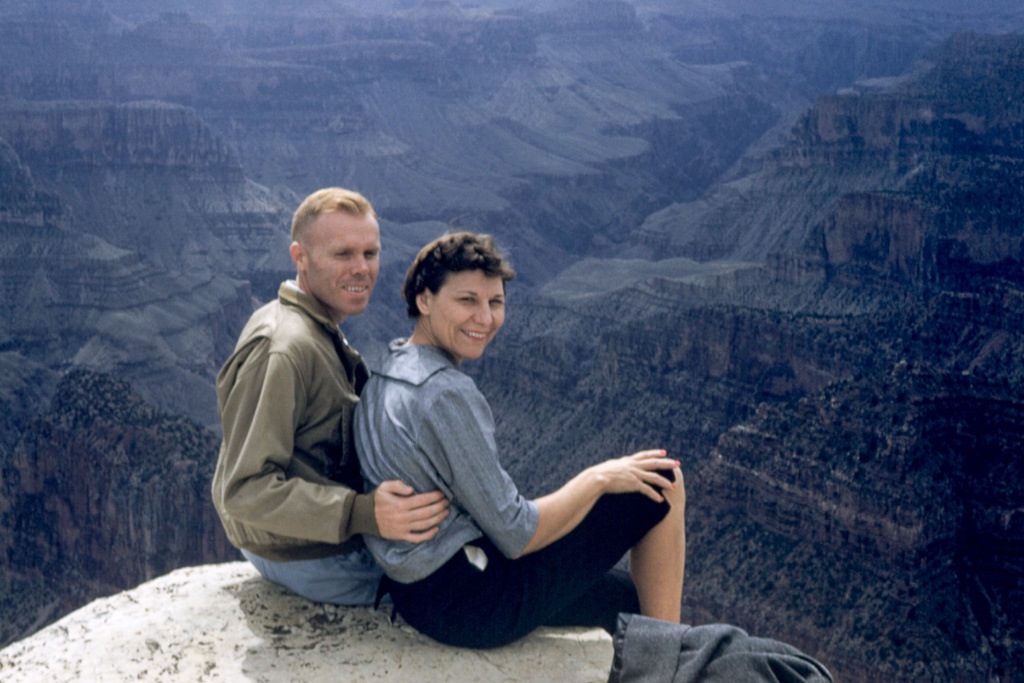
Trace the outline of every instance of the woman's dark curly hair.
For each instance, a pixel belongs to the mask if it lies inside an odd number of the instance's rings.
[[[463,271],[480,270],[490,277],[500,277],[504,283],[515,279],[515,271],[505,262],[496,248],[492,236],[464,232],[458,232],[445,235],[424,246],[416,256],[406,275],[401,294],[407,305],[407,310],[409,318],[417,318],[421,315],[416,302],[417,295],[427,290],[437,293],[444,284],[449,274]]]

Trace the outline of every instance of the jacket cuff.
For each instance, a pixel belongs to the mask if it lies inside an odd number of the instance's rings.
[[[347,538],[357,534],[364,534],[379,535],[375,514],[374,500],[372,492],[367,494],[357,494],[355,498],[346,529],[348,533],[342,535]]]

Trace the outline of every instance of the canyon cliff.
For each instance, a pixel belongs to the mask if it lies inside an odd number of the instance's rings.
[[[111,195],[125,195],[116,186],[116,175],[94,165],[91,180],[111,183],[104,191],[83,181],[81,194],[57,191],[36,176],[7,143],[0,142],[2,172],[10,189],[0,215],[0,279],[5,295],[0,304],[0,347],[7,356],[7,364],[26,363],[38,366],[52,388],[54,375],[76,365],[113,373],[135,384],[139,392],[151,402],[210,424],[215,418],[215,396],[210,394],[219,359],[233,348],[235,331],[252,309],[251,285],[220,272],[203,256],[204,267],[168,267],[160,261],[202,245],[201,239],[180,238],[164,227],[135,233],[120,246],[95,234],[116,226],[160,223],[166,214],[146,213],[146,219],[135,222],[130,213],[115,220],[93,215],[101,229],[89,233],[82,218],[92,207],[105,214],[119,207]],[[150,188],[165,203],[187,204],[195,195],[186,192],[184,200],[162,194],[175,186],[159,182]],[[207,232],[207,242],[224,246],[224,242]],[[130,183],[131,195],[143,204],[136,185]]]
[[[345,323],[346,334],[372,359],[387,339],[409,331],[395,290],[416,247],[452,226],[493,231],[521,273],[510,289],[507,325],[482,360],[467,365],[494,407],[504,462],[527,495],[543,494],[594,461],[644,447],[663,446],[684,462],[691,505],[685,620],[725,621],[799,646],[847,681],[883,679],[1010,680],[1021,676],[1020,431],[1023,356],[1020,35],[950,34],[959,27],[1024,30],[1020,11],[915,14],[909,24],[885,16],[788,18],[768,11],[698,17],[654,3],[605,2],[511,11],[433,3],[395,12],[254,3],[248,13],[178,1],[158,15],[146,2],[68,2],[59,21],[32,3],[7,3],[0,12],[0,233],[0,398],[0,516],[3,613],[15,614],[0,642],[24,636],[76,606],[180,566],[235,558],[210,514],[205,487],[217,451],[213,379],[246,317],[293,269],[287,257],[288,215],[304,194],[324,184],[350,185],[368,193],[382,217],[385,263],[370,312]]]
[[[1020,448],[1023,400],[1002,382],[972,373],[948,372],[917,360],[900,362],[889,370],[836,383],[818,395],[785,403],[761,404],[753,418],[721,435],[708,463],[690,480],[708,497],[699,507],[713,513],[715,522],[701,525],[705,552],[698,554],[697,583],[708,586],[703,594],[720,596],[710,614],[725,611],[754,629],[785,621],[794,625],[791,638],[827,649],[836,668],[857,680],[872,675],[862,660],[888,661],[892,677],[943,680],[1014,680],[1019,677],[1022,595],[1017,580],[1024,568]]]
[[[4,616],[0,637],[5,643],[29,634],[51,619],[66,613],[99,595],[106,595],[153,578],[185,564],[223,561],[240,557],[224,536],[208,493],[219,441],[215,434],[187,418],[163,414],[134,394],[124,381],[78,368],[61,379],[47,413],[31,421],[0,466],[0,525],[5,531],[0,541],[5,587],[0,603]]]
[[[513,477],[531,483],[534,495],[603,457],[660,444],[683,459],[691,498],[686,613],[736,622],[756,631],[784,626],[786,640],[832,664],[840,679],[1016,680],[1021,674],[1020,576],[1021,434],[1024,304],[1020,185],[1023,158],[1015,141],[1024,127],[1015,96],[996,108],[988,95],[959,96],[980,81],[986,93],[1016,88],[1021,39],[964,34],[931,53],[905,82],[881,93],[824,97],[794,128],[792,140],[767,156],[761,170],[699,202],[670,208],[646,223],[662,225],[661,259],[584,260],[514,306],[502,337],[474,370],[494,408]],[[917,136],[900,134],[905,126],[879,125],[895,111],[940,111],[952,105],[945,123],[939,117]],[[839,149],[850,144],[851,131],[862,131],[875,151],[862,155]],[[744,251],[755,237],[775,250],[759,265]],[[706,243],[673,241],[703,231]],[[738,184],[758,191],[740,202]],[[713,252],[731,260],[695,261]],[[800,246],[786,246],[796,232]]]

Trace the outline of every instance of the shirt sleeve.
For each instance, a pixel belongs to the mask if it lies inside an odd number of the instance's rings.
[[[421,436],[421,446],[431,459],[438,474],[445,482],[452,493],[452,503],[464,509],[478,526],[507,557],[517,556],[533,537],[539,518],[536,504],[523,498],[509,475],[500,465],[494,434],[493,416],[485,399],[467,376],[465,383],[444,389],[430,404]]]

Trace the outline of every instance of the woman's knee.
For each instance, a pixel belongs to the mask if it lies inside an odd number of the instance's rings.
[[[681,515],[685,513],[686,497],[685,480],[682,472],[680,468],[674,468],[668,477],[673,479],[675,486],[664,491],[664,497],[671,507],[674,514]]]

